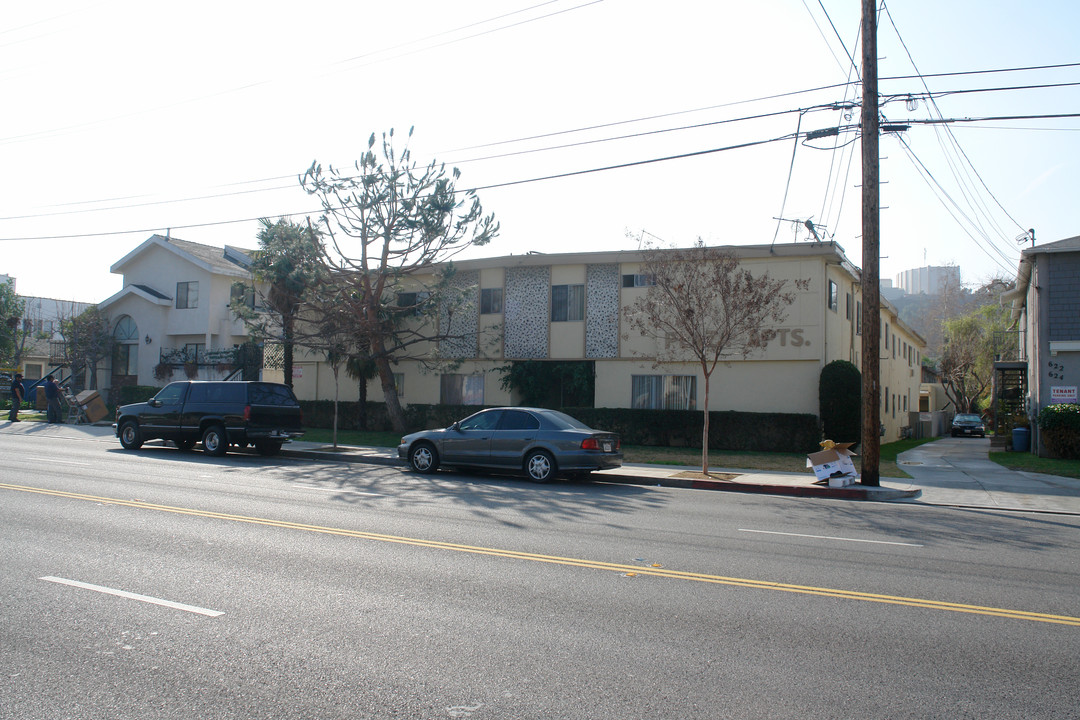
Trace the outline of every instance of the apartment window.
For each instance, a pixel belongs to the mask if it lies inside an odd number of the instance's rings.
[[[503,311],[503,288],[483,288],[480,292],[480,310],[481,314],[501,314]]]
[[[622,287],[627,288],[655,286],[655,277],[650,274],[642,274],[622,274]]]
[[[852,297],[851,293],[846,293],[846,310],[845,319],[850,320],[852,319]]]
[[[584,321],[584,284],[576,285],[552,285],[551,322]]]
[[[856,301],[856,334],[861,336],[862,332],[862,305],[861,301]]]
[[[421,315],[423,304],[427,301],[430,296],[430,292],[422,292],[398,292],[396,298],[398,308],[412,308],[415,315]]]
[[[445,374],[440,377],[440,400],[442,404],[455,405],[482,405],[484,401],[484,375]]]
[[[232,285],[230,292],[230,305],[235,306],[245,306],[250,309],[254,309],[255,305],[255,297],[254,288],[238,282]]]
[[[198,298],[199,284],[196,280],[191,282],[178,282],[176,288],[176,302],[175,307],[178,309],[192,309],[198,307]]]
[[[139,340],[137,324],[131,317],[125,315],[119,319],[114,330],[114,338],[116,342],[116,348],[113,365],[113,375],[138,375],[138,358]]]
[[[888,323],[885,323],[884,330],[884,341],[886,351],[889,347],[889,336],[890,332]]]
[[[632,375],[632,407],[636,409],[665,409],[688,410],[696,409],[696,376]]]
[[[404,373],[393,373],[395,388],[397,397],[404,397],[404,381],[405,377]]]
[[[830,279],[828,282],[828,296],[827,300],[829,309],[835,312],[838,310],[838,284]]]

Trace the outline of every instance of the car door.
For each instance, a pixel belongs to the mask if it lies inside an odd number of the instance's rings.
[[[525,452],[532,444],[540,427],[540,421],[528,412],[521,410],[505,410],[498,426],[493,435],[490,446],[491,464],[501,467],[517,469],[522,467]]]
[[[190,382],[174,382],[166,386],[161,390],[149,401],[139,417],[139,423],[147,435],[158,437],[170,437],[179,431],[181,416]]]
[[[470,416],[448,429],[442,444],[441,453],[443,461],[447,464],[474,465],[490,465],[490,441],[503,413],[503,410],[487,410]]]

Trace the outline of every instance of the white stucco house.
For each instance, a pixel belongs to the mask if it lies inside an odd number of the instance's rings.
[[[98,379],[98,387],[115,388],[127,385],[163,385],[173,378],[217,379],[230,375],[236,370],[235,353],[249,339],[243,322],[235,318],[230,308],[236,281],[251,285],[250,258],[248,251],[233,247],[213,247],[155,234],[110,267],[111,272],[123,275],[123,289],[98,305],[108,316],[119,347],[112,362]],[[251,302],[252,292],[245,295]]]

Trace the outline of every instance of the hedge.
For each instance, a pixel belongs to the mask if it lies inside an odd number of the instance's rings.
[[[710,413],[710,449],[721,450],[806,453],[818,450],[821,434],[818,416],[808,414],[718,411]],[[677,410],[639,410],[620,408],[566,408],[566,412],[591,427],[619,433],[623,444],[669,447],[701,448],[703,414],[699,411]],[[411,404],[405,410],[407,432],[447,426],[483,408],[477,406],[429,405]],[[301,401],[305,427],[331,428],[333,419],[333,401]],[[367,407],[367,431],[388,431],[392,430],[384,403],[368,402]],[[338,430],[360,430],[358,402],[339,402]]]
[[[1040,430],[1040,439],[1052,457],[1068,459],[1080,459],[1080,405],[1072,404],[1056,404],[1044,407],[1038,414],[1037,423]]]

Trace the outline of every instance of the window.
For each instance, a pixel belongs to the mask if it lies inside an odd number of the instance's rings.
[[[580,321],[584,320],[584,284],[575,285],[552,285],[551,322]]]
[[[155,399],[159,401],[164,405],[173,405],[181,403],[190,384],[185,382],[178,382],[176,383],[171,383],[161,390],[155,395]]]
[[[397,396],[400,397],[404,397],[404,380],[405,376],[404,373],[393,373],[394,382]]]
[[[139,340],[137,324],[130,316],[125,315],[119,319],[114,329],[114,338],[117,344],[113,365],[113,375],[138,375],[138,358]]]
[[[294,406],[298,404],[294,394],[288,387],[282,385],[267,383],[251,383],[248,392],[248,401],[254,405],[289,406]],[[217,383],[222,387],[229,388],[235,385],[242,388],[241,383]]]
[[[184,354],[185,362],[202,362],[205,358],[205,343],[187,343],[184,347]]]
[[[486,410],[475,414],[461,421],[458,426],[460,431],[475,431],[494,430],[498,425],[504,411],[500,410]]]
[[[838,285],[834,281],[830,280],[828,282],[828,296],[827,300],[829,309],[835,312],[838,310]]]
[[[502,420],[498,428],[500,430],[535,430],[540,428],[539,421],[532,415],[526,412],[518,410],[508,410],[503,413]]]
[[[36,380],[41,379],[43,368],[42,364],[36,363],[26,363],[24,366],[24,379],[29,380]]]
[[[696,376],[632,375],[632,407],[636,409],[696,409]]]
[[[845,319],[850,320],[852,319],[852,294],[847,292],[846,297],[846,310]]]
[[[649,274],[638,274],[624,274],[622,277],[622,287],[627,288],[655,286],[655,277]]]
[[[889,324],[885,322],[884,331],[884,342],[886,351],[889,347],[889,335],[890,333],[889,328]]]
[[[176,303],[175,307],[178,309],[192,309],[198,307],[198,295],[199,283],[196,281],[192,282],[178,282],[176,288]]]
[[[861,336],[862,332],[862,305],[861,301],[856,301],[856,334]]]
[[[232,285],[230,292],[230,305],[236,305],[245,306],[250,309],[254,309],[255,305],[255,295],[253,287],[237,282]]]
[[[399,292],[396,297],[397,301],[396,305],[400,308],[413,308],[413,315],[420,315],[423,310],[423,306],[430,296],[430,292]]]
[[[482,405],[484,393],[484,375],[445,374],[440,377],[440,400],[441,404],[460,405]]]
[[[483,288],[480,292],[480,310],[481,314],[501,314],[503,311],[503,288]]]

